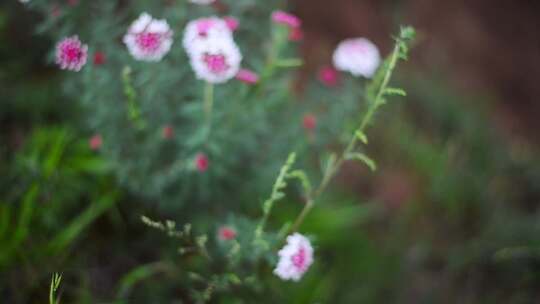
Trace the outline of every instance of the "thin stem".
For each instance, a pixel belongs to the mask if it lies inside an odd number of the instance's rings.
[[[307,202],[292,226],[290,232],[297,231],[313,207],[316,201],[326,188],[330,182],[335,176],[340,169],[349,154],[355,150],[358,140],[356,134],[357,131],[363,133],[369,124],[380,105],[384,103],[383,96],[398,60],[400,51],[399,43],[396,43],[382,82],[373,102],[371,103],[358,128],[346,147],[337,160],[336,160],[325,170],[323,178],[320,184],[314,192],[309,195]]]
[[[212,112],[213,108],[214,92],[214,85],[207,81],[204,87],[204,105],[203,103],[205,118],[206,125],[208,128],[208,133],[210,133],[212,122]]]

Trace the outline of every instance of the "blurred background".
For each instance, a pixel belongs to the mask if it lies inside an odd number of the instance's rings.
[[[281,285],[283,303],[540,303],[540,171],[538,122],[540,87],[540,2],[532,0],[510,1],[463,0],[440,2],[421,0],[333,0],[292,0],[292,11],[304,20],[304,38],[299,47],[306,64],[297,75],[298,94],[302,94],[305,82],[322,66],[330,64],[331,53],[341,39],[357,36],[369,37],[387,55],[392,47],[391,33],[395,33],[399,24],[412,24],[419,34],[409,61],[399,67],[396,80],[409,94],[384,108],[370,132],[369,153],[376,157],[379,168],[374,174],[360,165],[348,164],[333,184],[332,204],[323,204],[311,214],[303,229],[317,236],[317,263],[302,283]],[[64,303],[109,303],[141,282],[138,292],[155,294],[145,303],[171,303],[171,295],[183,299],[183,289],[164,290],[161,281],[142,271],[131,273],[134,268],[168,254],[173,245],[139,223],[139,215],[149,213],[145,200],[117,182],[105,160],[89,146],[90,133],[78,121],[85,114],[77,102],[63,95],[62,81],[65,75],[49,63],[47,55],[56,41],[45,33],[35,32],[45,16],[27,9],[16,0],[0,2],[0,303],[45,303],[52,272],[62,271]],[[287,207],[277,210],[277,222],[294,214]],[[126,303],[144,303],[145,298],[132,291]],[[251,303],[229,300],[222,303]]]

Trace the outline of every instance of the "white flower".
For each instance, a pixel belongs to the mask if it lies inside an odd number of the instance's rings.
[[[190,2],[201,5],[207,5],[212,3],[216,1],[214,0],[190,0]]]
[[[232,39],[222,38],[214,38],[205,41],[204,43],[199,43],[197,47],[193,49],[190,54],[188,50],[191,65],[198,79],[204,80],[210,83],[223,83],[234,77],[239,70],[242,57],[240,51],[235,43]]]
[[[335,68],[342,71],[347,71],[351,73],[355,76],[363,76],[369,78],[376,72],[381,60],[379,52],[376,46],[372,42],[365,38],[356,38],[354,39],[348,39],[341,42],[336,49],[333,55],[333,60]]]
[[[20,0],[18,1],[25,4],[29,2],[31,0]]]
[[[232,40],[232,32],[226,21],[217,17],[213,16],[214,17],[202,18],[190,21],[186,26],[183,39],[183,45],[188,55],[196,52],[198,48],[204,47],[204,45],[207,41],[215,39],[228,39]]]
[[[132,23],[123,39],[130,53],[135,59],[145,61],[159,61],[170,51],[173,41],[173,32],[170,28],[166,20],[161,20],[155,19],[147,13],[142,13],[139,18]]]
[[[275,274],[284,280],[288,280],[299,281],[304,274],[313,262],[313,249],[309,240],[304,236],[298,233],[295,233],[287,237],[287,243],[278,253],[280,259],[274,271]]]

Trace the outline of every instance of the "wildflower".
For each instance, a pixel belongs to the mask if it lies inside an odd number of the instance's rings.
[[[299,28],[301,25],[301,20],[297,17],[296,16],[283,11],[274,11],[271,16],[272,20],[276,23],[285,25],[291,28]]]
[[[333,59],[334,65],[338,70],[351,72],[355,76],[362,76],[369,78],[373,76],[381,61],[379,52],[376,46],[372,42],[365,38],[357,38],[353,39],[348,39],[341,42],[336,49],[333,55]]]
[[[227,226],[223,226],[219,228],[218,233],[218,238],[223,241],[231,240],[236,238],[237,233],[236,232],[233,228]]]
[[[235,17],[229,16],[227,16],[223,18],[223,20],[226,24],[229,29],[229,30],[233,32],[237,30],[239,26],[239,21]]]
[[[232,32],[230,26],[227,21],[214,16],[215,17],[201,18],[190,21],[186,26],[185,31],[184,29],[183,45],[186,51],[190,56],[203,46],[207,42],[214,39],[232,40]]]
[[[203,5],[207,5],[212,3],[216,1],[214,0],[188,0],[191,2],[195,4]]]
[[[247,84],[255,84],[258,82],[259,78],[259,76],[254,72],[250,70],[246,69],[240,69],[236,75],[236,79],[243,82]]]
[[[313,262],[313,249],[309,240],[304,236],[298,233],[295,233],[287,237],[287,244],[278,252],[279,258],[278,264],[274,270],[274,274],[285,280],[299,281],[304,274]]]
[[[72,6],[76,6],[77,5],[79,1],[77,0],[68,0],[68,5]]]
[[[195,158],[195,163],[196,169],[200,172],[204,172],[208,169],[209,165],[209,160],[207,156],[203,153],[198,153]]]
[[[102,138],[100,134],[96,134],[90,138],[89,143],[90,148],[95,151],[100,149],[102,145],[103,142]]]
[[[167,125],[163,127],[162,131],[162,135],[164,139],[171,139],[173,137],[174,133],[173,127],[171,125]]]
[[[302,121],[303,128],[309,131],[311,131],[315,129],[317,124],[317,120],[315,115],[311,114],[305,114]]]
[[[94,54],[94,56],[93,61],[94,65],[101,65],[105,63],[106,61],[106,57],[104,53],[99,51]]]
[[[210,83],[223,83],[236,76],[239,70],[242,56],[235,42],[231,39],[224,39],[216,38],[207,41],[199,46],[194,52],[190,54],[190,63],[198,79],[204,80]]]
[[[80,71],[82,67],[86,64],[87,58],[88,47],[86,44],[82,44],[77,35],[65,38],[59,42],[56,46],[56,62],[60,67],[62,69],[74,71]]]
[[[330,66],[325,66],[320,69],[318,74],[318,78],[320,82],[329,87],[334,87],[338,84],[339,80],[339,73],[334,67]]]
[[[155,19],[147,13],[142,13],[138,19],[133,22],[124,36],[123,41],[126,45],[130,53],[135,59],[143,61],[159,61],[170,51],[173,41],[173,32],[170,28],[166,20],[162,19],[161,20]]]

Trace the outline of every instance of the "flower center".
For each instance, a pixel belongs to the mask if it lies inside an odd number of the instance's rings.
[[[224,55],[220,54],[215,55],[205,54],[203,58],[203,60],[207,66],[209,70],[213,73],[218,74],[225,72],[229,67],[227,64],[226,59]]]
[[[74,45],[68,45],[64,48],[63,55],[64,53],[64,58],[69,62],[74,62],[79,61],[82,55],[82,52],[80,48]]]
[[[161,35],[158,33],[145,32],[137,34],[136,41],[139,46],[139,47],[145,51],[154,51],[158,49],[160,45],[161,39]]]
[[[300,248],[297,253],[292,256],[291,259],[293,265],[299,270],[303,271],[305,268],[306,257],[306,253],[304,247],[300,247]]]

